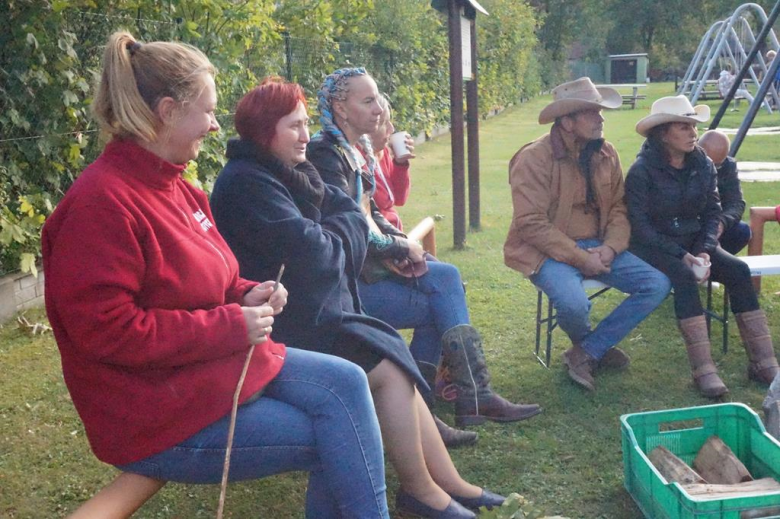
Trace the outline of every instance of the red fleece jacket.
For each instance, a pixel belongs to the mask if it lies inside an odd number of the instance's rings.
[[[42,235],[46,308],[60,350],[64,378],[96,456],[104,462],[119,465],[137,461],[175,445],[229,413],[232,397],[248,348],[245,325],[240,305],[244,294],[256,284],[238,277],[238,263],[215,227],[205,194],[185,182],[180,175],[184,166],[170,164],[132,142],[115,140],[108,145],[101,156],[81,174],[45,224]],[[242,402],[262,388],[278,374],[284,361],[285,347],[270,340],[257,345],[241,396]]]
[[[382,172],[377,171],[376,178],[376,189],[373,198],[383,216],[399,230],[403,229],[401,220],[395,208],[397,206],[402,206],[406,203],[410,190],[410,183],[409,164],[399,164],[394,161],[389,149],[385,148],[383,158],[378,162]]]

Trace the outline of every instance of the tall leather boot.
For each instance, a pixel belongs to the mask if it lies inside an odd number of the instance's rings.
[[[541,408],[536,404],[515,404],[508,401],[493,391],[490,385],[490,375],[487,369],[482,344],[482,340],[476,329],[469,325],[458,325],[446,331],[442,336],[443,346],[443,354],[448,364],[452,381],[457,387],[457,397],[455,401],[455,420],[457,426],[477,425],[489,420],[500,422],[512,422],[526,419],[541,413]]]
[[[749,358],[748,375],[750,379],[766,384],[771,384],[774,378],[780,371],[773,347],[772,340],[769,330],[766,315],[763,310],[759,309],[753,311],[738,313],[736,319],[743,343]]]
[[[436,416],[433,412],[433,408],[435,399],[433,393],[434,382],[437,372],[437,367],[425,362],[417,362],[418,368],[431,389],[429,392],[421,393],[424,400],[430,410],[439,433],[447,449],[476,444],[479,435],[475,432],[462,430],[451,427]]]
[[[678,324],[685,343],[694,381],[701,394],[708,398],[716,398],[728,393],[728,389],[718,376],[716,367],[711,356],[711,348],[704,315],[678,320]]]

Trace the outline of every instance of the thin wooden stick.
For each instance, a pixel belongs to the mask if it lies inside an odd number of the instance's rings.
[[[226,495],[231,455],[235,429],[239,396],[242,389],[255,346],[253,343],[248,352],[234,393],[232,405],[226,450],[221,483],[221,488],[217,513],[217,519],[223,519],[224,506]],[[278,289],[281,278],[284,272],[285,267],[282,263],[273,287],[272,294]]]

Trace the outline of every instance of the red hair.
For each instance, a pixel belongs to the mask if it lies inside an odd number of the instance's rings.
[[[307,102],[302,88],[299,84],[287,82],[279,77],[268,77],[258,86],[245,95],[238,103],[234,119],[236,130],[242,139],[254,142],[265,148],[269,147],[276,131],[276,125],[280,119],[294,111],[300,101],[307,109]]]

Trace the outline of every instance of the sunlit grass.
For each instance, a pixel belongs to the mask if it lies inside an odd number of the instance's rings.
[[[469,286],[467,294],[473,322],[483,334],[494,386],[509,399],[540,402],[546,411],[530,421],[506,425],[490,424],[477,428],[481,439],[476,447],[452,451],[453,458],[466,478],[500,493],[519,492],[549,512],[577,518],[629,519],[641,516],[624,489],[618,416],[624,413],[707,404],[694,390],[669,299],[620,345],[633,357],[632,367],[625,373],[602,373],[597,376],[598,392],[588,395],[572,385],[562,369],[561,352],[569,345],[561,331],[555,331],[552,369],[546,370],[531,357],[534,335],[535,291],[529,282],[503,265],[502,249],[512,212],[507,181],[507,162],[521,145],[549,130],[535,123],[539,110],[550,100],[547,96],[511,108],[495,118],[481,122],[481,231],[468,233],[466,250],[452,249],[452,210],[449,135],[419,146],[413,169],[413,192],[408,206],[400,210],[407,227],[426,215],[439,214],[445,217],[436,225],[440,259],[457,264]],[[10,322],[0,332],[0,517],[29,518],[63,516],[113,478],[115,470],[98,462],[90,452],[82,427],[62,381],[57,350],[51,337],[31,337]],[[229,486],[227,501],[229,517],[302,518],[305,477],[296,474]],[[219,488],[169,484],[136,515],[142,518],[214,517]],[[632,128],[637,120],[648,113],[652,98],[673,94],[670,83],[649,86],[648,98],[635,108],[606,113],[606,137],[618,147],[625,170],[629,167],[642,141]],[[766,389],[747,381],[745,356],[733,326],[730,352],[724,356],[716,346],[714,356],[731,391],[728,400],[741,401],[758,410]],[[776,137],[748,138],[738,158],[742,160],[780,160]],[[769,316],[774,336],[780,340],[780,278],[766,278],[761,301]],[[780,202],[780,183],[744,184],[748,205],[774,205]],[[780,225],[767,226],[765,253],[780,253]],[[613,293],[599,299],[593,308],[596,319],[615,306],[621,297]],[[739,113],[728,113],[724,126],[737,127]],[[398,485],[391,470],[388,485],[392,493]],[[451,410],[441,405],[441,416],[451,421]],[[771,118],[759,116],[759,124],[775,124]],[[31,320],[45,319],[40,312],[29,315]]]

